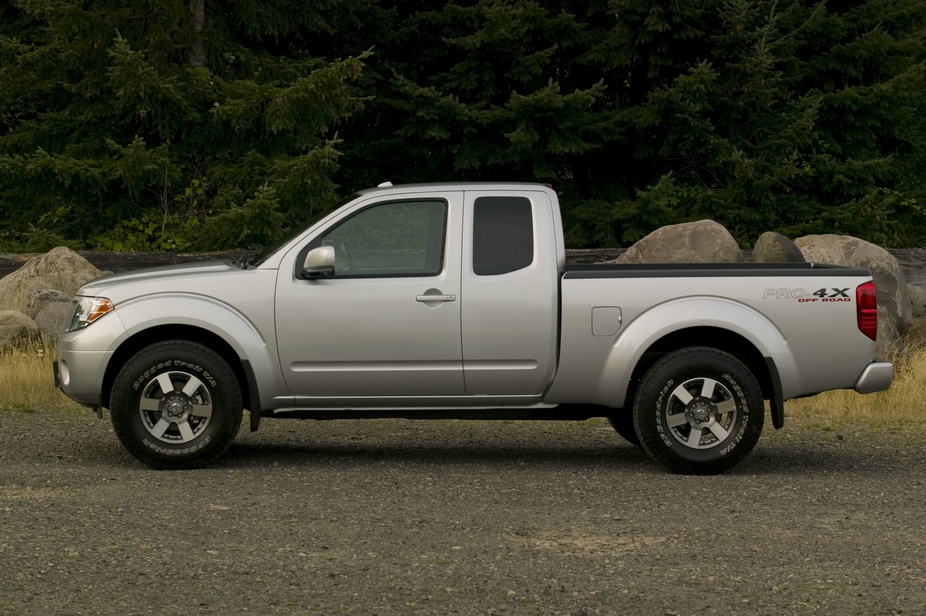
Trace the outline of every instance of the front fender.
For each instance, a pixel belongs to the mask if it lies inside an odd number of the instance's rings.
[[[262,409],[268,409],[279,403],[279,397],[273,395],[286,390],[279,371],[276,346],[273,334],[273,316],[271,311],[251,317],[229,305],[211,297],[182,293],[163,293],[130,300],[120,303],[116,310],[125,329],[112,347],[120,349],[141,338],[147,338],[150,332],[157,330],[159,336],[170,336],[170,331],[191,328],[207,332],[224,341],[233,351],[240,362],[249,364],[254,377],[251,387],[256,386],[260,392],[259,399]]]

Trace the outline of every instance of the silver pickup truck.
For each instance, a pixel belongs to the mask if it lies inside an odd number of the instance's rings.
[[[841,387],[864,393],[887,389],[893,380],[893,364],[873,359],[878,318],[875,289],[869,271],[812,264],[566,265],[562,226],[556,193],[541,184],[484,184],[389,185],[359,192],[332,213],[246,263],[216,262],[140,270],[93,280],[76,293],[73,318],[59,340],[56,384],[78,403],[109,411],[117,436],[132,455],[154,468],[190,468],[214,462],[233,442],[247,407],[253,431],[263,418],[333,418],[608,419],[619,434],[676,473],[707,474],[725,471],[747,455],[758,441],[766,415],[765,399],[775,428],[783,426],[783,401]]]

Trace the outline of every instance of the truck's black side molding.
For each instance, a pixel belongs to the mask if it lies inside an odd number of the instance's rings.
[[[314,409],[279,409],[271,414],[275,418],[312,419],[319,420],[355,419],[398,419],[421,420],[447,419],[464,420],[541,420],[564,421],[582,421],[597,417],[606,417],[614,413],[615,409],[604,406],[591,404],[564,404],[551,408],[527,408],[465,409],[428,409],[364,410],[360,409],[340,410]]]

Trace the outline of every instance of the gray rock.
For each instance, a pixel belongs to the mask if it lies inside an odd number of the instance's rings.
[[[753,262],[768,263],[799,262],[804,262],[804,257],[801,251],[794,242],[783,235],[778,233],[769,231],[762,234],[758,239],[753,249],[752,258]]]
[[[727,263],[744,261],[742,252],[731,234],[719,223],[709,220],[665,226],[656,230],[637,242],[617,259],[617,263]]]
[[[50,303],[33,318],[40,332],[49,338],[53,341],[57,341],[63,329],[66,320],[72,317],[72,308],[70,302],[65,303]]]
[[[71,298],[62,291],[46,289],[33,292],[27,301],[24,313],[34,319],[41,312],[50,306],[63,303],[69,307]]]
[[[904,333],[904,350],[907,352],[915,352],[926,348],[926,316],[915,316]]]
[[[904,334],[898,329],[896,321],[892,319],[887,309],[881,305],[879,300],[876,353],[880,358],[894,359],[904,352],[906,347]]]
[[[795,243],[801,250],[806,261],[866,268],[871,270],[877,289],[879,309],[879,329],[877,353],[888,358],[903,348],[900,337],[909,325],[913,311],[909,289],[902,271],[896,259],[886,250],[872,243],[850,236],[828,235],[811,235],[795,239]]]
[[[51,289],[59,290],[70,297],[84,283],[101,275],[99,270],[75,252],[67,248],[58,247],[46,254],[30,260],[18,270],[0,280],[0,310],[15,310],[25,312],[27,303],[33,292]]]
[[[35,322],[29,317],[23,313],[11,310],[0,311],[0,349],[5,349],[19,340],[37,335],[38,328]]]
[[[915,284],[911,285],[908,280],[908,290],[910,295],[912,307],[912,314],[913,318],[926,316],[926,288]]]

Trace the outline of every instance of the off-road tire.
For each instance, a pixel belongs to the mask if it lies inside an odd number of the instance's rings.
[[[674,472],[682,474],[716,474],[731,468],[745,457],[757,443],[763,427],[765,410],[761,390],[754,376],[744,364],[728,353],[707,347],[690,347],[672,352],[657,361],[645,374],[636,395],[634,407],[634,424],[644,450],[655,460]]]
[[[242,396],[239,382],[227,362],[211,349],[196,342],[173,340],[157,343],[142,349],[127,362],[117,375],[111,392],[110,409],[112,424],[117,437],[131,454],[150,467],[158,469],[185,469],[202,467],[212,463],[227,450],[239,430],[243,413]]]

